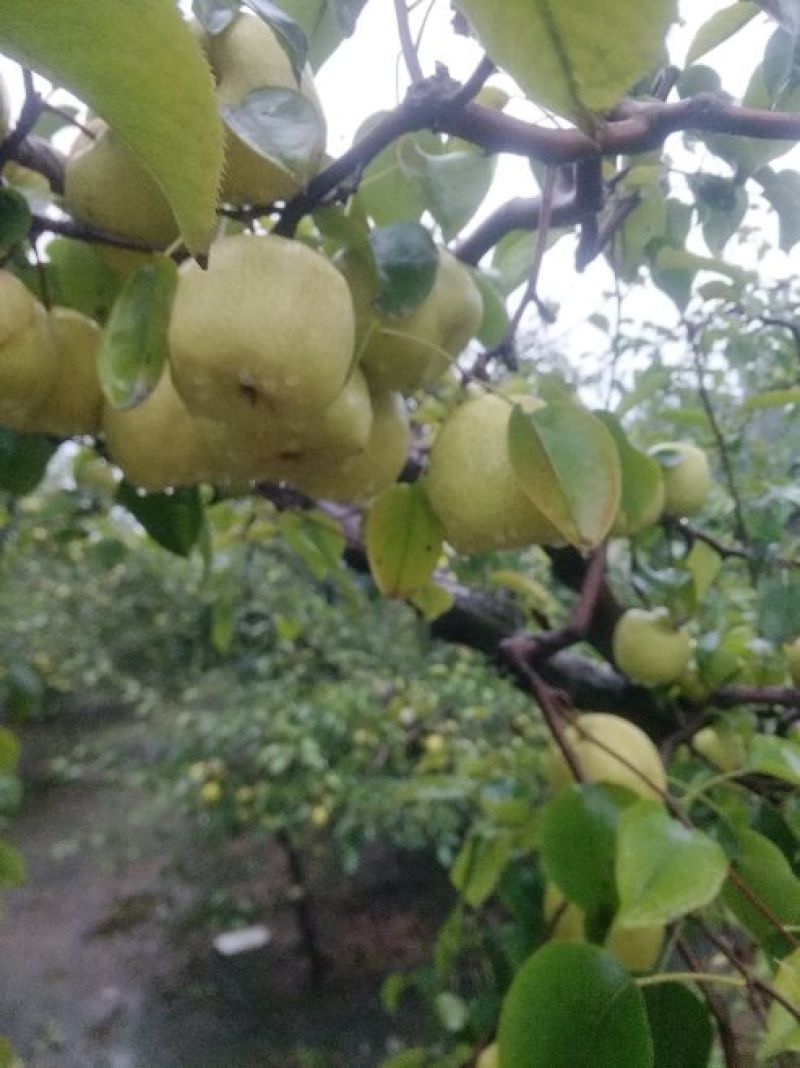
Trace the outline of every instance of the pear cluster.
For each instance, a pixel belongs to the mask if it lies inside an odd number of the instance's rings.
[[[146,247],[164,250],[178,238],[178,227],[164,193],[151,174],[126,145],[103,121],[93,118],[75,142],[65,164],[64,203],[71,215],[109,234]],[[200,40],[216,83],[216,93],[221,112],[238,107],[254,90],[283,90],[301,94],[316,114],[319,143],[311,149],[308,165],[312,176],[323,162],[325,142],[325,120],[309,68],[305,71],[298,87],[289,59],[275,34],[263,20],[242,12],[219,35],[207,36],[197,22],[191,25]],[[254,151],[231,128],[226,129],[225,166],[220,193],[221,202],[232,204],[267,204],[293,196],[301,184],[287,169]],[[124,275],[148,258],[146,253],[100,245],[102,257]],[[0,100],[0,126],[3,112]]]

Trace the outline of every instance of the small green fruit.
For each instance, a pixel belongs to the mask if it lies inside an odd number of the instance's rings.
[[[44,400],[30,418],[29,429],[62,437],[96,434],[100,428],[103,397],[97,371],[97,352],[102,334],[101,328],[94,320],[72,309],[56,307],[48,314],[48,323],[57,359],[55,382]]]
[[[664,483],[664,511],[666,515],[677,517],[691,516],[703,510],[710,492],[712,481],[708,460],[704,451],[693,444],[678,442],[665,442],[650,448],[650,454],[661,466]]]
[[[29,430],[32,415],[44,401],[56,380],[57,363],[46,310],[17,277],[7,270],[0,270],[0,425],[23,431]]]
[[[622,672],[635,681],[649,686],[666,685],[676,681],[683,675],[691,656],[691,640],[686,629],[675,629],[667,609],[662,608],[654,610],[630,609],[624,613],[616,625],[613,636],[613,651],[616,664]]]

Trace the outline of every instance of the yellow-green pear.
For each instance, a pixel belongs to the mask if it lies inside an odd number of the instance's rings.
[[[103,333],[98,324],[86,315],[68,308],[58,307],[49,312],[48,320],[57,362],[54,384],[44,400],[31,416],[29,429],[65,437],[80,434],[95,434],[100,428],[103,397],[97,370],[97,351]]]
[[[28,430],[31,416],[47,395],[55,381],[57,364],[46,311],[17,277],[5,269],[0,269],[0,425],[19,430]]]
[[[587,781],[611,783],[624,787],[645,798],[661,800],[666,788],[665,771],[657,748],[642,730],[626,719],[609,713],[587,712],[578,716],[576,722],[567,726],[564,732],[566,742],[575,756]],[[571,771],[561,751],[552,747],[545,770],[548,780],[556,791],[574,781]]]
[[[102,120],[92,119],[87,126],[89,134],[82,133],[75,142],[65,164],[64,187],[64,203],[70,214],[92,226],[123,238],[164,249],[177,238],[179,231],[167,199],[152,174],[127,146]],[[107,262],[124,273],[147,259],[147,254],[99,245],[99,251]]]
[[[169,372],[165,371],[156,387],[143,403],[131,409],[117,410],[106,404],[103,410],[103,427],[109,454],[131,483],[150,492],[162,491],[170,487],[195,484],[214,478],[217,472],[214,459],[209,451],[203,431],[203,422],[190,414],[174,387]]]
[[[317,498],[341,501],[357,501],[370,499],[395,482],[405,463],[410,443],[410,436],[407,413],[401,397],[395,393],[375,394],[372,399],[373,419],[369,438],[365,446],[358,452],[339,460],[316,453],[284,459],[280,465],[280,477],[290,482],[309,495]]]
[[[373,389],[409,392],[428,384],[443,374],[479,329],[483,314],[482,297],[468,270],[448,250],[440,249],[436,278],[432,290],[410,315],[400,317],[380,313],[374,306],[376,294],[371,277],[359,260],[352,256],[343,258],[342,268],[351,287],[358,321],[359,346],[363,346],[361,366]]]
[[[223,32],[208,39],[207,50],[211,66],[217,80],[217,98],[221,107],[237,107],[250,92],[258,89],[275,88],[301,93],[316,111],[319,122],[319,142],[310,166],[312,176],[322,162],[325,145],[325,122],[309,66],[305,70],[299,87],[286,54],[273,31],[263,20],[243,12],[235,18]],[[226,139],[226,160],[220,199],[233,204],[250,203],[266,204],[292,196],[300,188],[297,179],[284,168],[258,154],[228,128]]]
[[[504,399],[488,393],[469,400],[455,409],[444,423],[431,450],[426,489],[430,503],[444,527],[446,538],[457,551],[467,553],[562,542],[563,538],[544,515],[522,491],[512,467],[507,444],[508,424],[513,405]]]
[[[664,513],[676,517],[692,516],[702,510],[708,498],[712,483],[711,473],[706,453],[694,444],[682,442],[663,442],[651,448],[648,453],[661,465],[664,487]]]
[[[668,610],[664,608],[649,610],[633,608],[624,612],[615,626],[612,639],[614,659],[619,669],[631,679],[648,686],[665,685],[675,682],[682,676],[690,661],[692,645],[688,632],[683,628],[676,628],[673,624]]]
[[[316,416],[338,396],[348,377],[354,348],[354,317],[349,291],[340,273],[322,256],[301,243],[274,236],[235,235],[213,244],[207,271],[191,261],[181,269],[169,330],[171,368],[175,386],[192,413],[232,423],[240,432],[257,436],[268,433],[268,423]]]
[[[743,738],[734,731],[709,726],[699,731],[692,739],[692,746],[711,763],[725,773],[734,771],[744,768],[747,757],[746,748]]]
[[[657,961],[663,944],[665,929],[663,924],[633,929],[622,928],[614,920],[603,945],[630,971],[645,972],[653,968]],[[587,941],[584,912],[579,906],[566,900],[554,883],[548,883],[545,888],[543,911],[545,922],[553,922],[551,937],[555,941],[583,942]]]
[[[475,1068],[500,1068],[499,1051],[498,1043],[493,1042],[482,1051],[477,1060]]]
[[[330,405],[312,417],[286,422],[266,419],[257,434],[228,422],[203,420],[203,432],[223,480],[272,481],[286,479],[286,465],[306,467],[310,464],[329,466],[333,462],[363,450],[368,443],[373,421],[371,398],[363,375],[355,368],[341,391]]]

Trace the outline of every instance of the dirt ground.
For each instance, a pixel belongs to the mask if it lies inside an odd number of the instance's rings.
[[[290,899],[291,884],[283,855],[277,847],[241,840],[212,855],[188,841],[180,828],[164,828],[148,822],[146,800],[129,788],[92,781],[56,785],[41,776],[55,746],[72,744],[75,738],[40,729],[28,736],[26,802],[12,832],[29,868],[26,886],[8,895],[6,915],[0,923],[0,1033],[8,1035],[27,1068],[375,1068],[406,1032],[419,1041],[421,1020],[413,1005],[399,1018],[388,1018],[379,1007],[381,977],[423,960],[451,899],[445,878],[427,858],[406,858],[377,849],[354,878],[321,867],[310,880],[313,913],[329,968],[325,982],[313,990]],[[265,923],[274,938],[265,951],[233,969],[213,953],[207,921],[208,902],[224,880],[227,896],[247,900],[252,922]],[[93,742],[136,749],[137,726],[117,722],[92,726]],[[175,842],[180,842],[180,877],[175,867]]]

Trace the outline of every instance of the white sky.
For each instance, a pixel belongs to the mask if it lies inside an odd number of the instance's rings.
[[[316,79],[329,124],[329,152],[335,156],[348,147],[358,126],[373,112],[394,106],[407,86],[407,74],[401,61],[392,0],[368,0],[356,32],[321,69]],[[545,259],[539,292],[560,307],[558,320],[547,335],[576,354],[602,341],[595,328],[581,325],[593,311],[605,310],[614,279],[601,258],[582,275],[576,275],[572,262],[574,243],[565,237]],[[432,73],[437,59],[445,63],[454,77],[461,80],[472,71],[482,52],[476,42],[452,34],[450,0],[433,0],[421,43],[420,56],[424,72]],[[740,35],[702,59],[719,70],[726,90],[740,96],[773,25],[762,15]],[[481,210],[479,217],[510,197],[535,195],[536,185],[526,161],[503,156],[499,164],[495,183]],[[671,41],[672,60],[680,64],[697,27],[730,0],[682,0],[683,25],[674,29]],[[667,299],[650,288],[625,311],[673,324],[676,311]],[[778,251],[757,265],[765,277],[785,275],[789,269],[788,257]],[[754,252],[732,239],[724,257],[743,266],[755,267]],[[695,169],[697,161],[683,150],[677,134],[668,143],[669,154],[682,168]],[[508,109],[511,113],[541,121],[539,113],[517,92]],[[0,60],[0,68],[10,77],[16,101],[20,99],[21,81],[15,69]],[[777,167],[800,166],[800,148],[777,160]],[[428,8],[428,0],[420,0],[412,19],[416,30]],[[774,216],[758,216],[773,237],[778,231]],[[725,174],[724,165],[709,155],[707,168]],[[691,240],[696,251],[706,252],[697,234]],[[509,79],[495,77],[495,82],[515,91]]]

